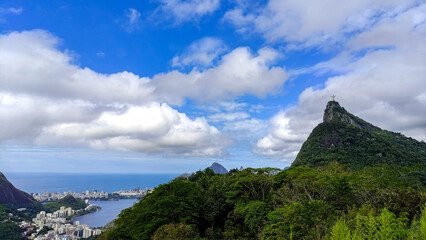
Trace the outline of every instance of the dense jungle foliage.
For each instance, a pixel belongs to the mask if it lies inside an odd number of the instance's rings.
[[[9,221],[5,221],[7,222],[0,222],[0,239],[5,240],[22,240],[26,239],[21,234],[21,233],[23,230],[17,225],[16,224]]]
[[[426,227],[426,213],[425,206],[426,200],[424,179],[425,173],[423,166],[404,167],[392,165],[382,165],[361,170],[353,170],[334,161],[327,165],[316,168],[300,166],[281,171],[273,168],[232,170],[227,174],[216,174],[210,169],[194,173],[188,177],[183,176],[158,187],[131,208],[123,210],[112,227],[103,233],[100,239],[287,239],[425,239]]]

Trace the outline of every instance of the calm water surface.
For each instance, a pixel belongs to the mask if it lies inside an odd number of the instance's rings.
[[[117,201],[91,201],[91,203],[95,204],[102,207],[102,209],[98,211],[85,215],[76,218],[72,220],[78,221],[82,224],[86,224],[91,227],[101,227],[105,225],[113,220],[117,218],[118,214],[124,209],[132,206],[139,200],[135,199],[121,199]]]
[[[159,185],[168,182],[181,174],[104,174],[56,173],[4,173],[7,178],[15,187],[28,193],[43,193],[44,191],[53,192],[60,192],[62,193],[70,190],[74,192],[82,192],[86,190],[94,191],[95,190],[101,191],[102,190],[110,193],[115,191],[132,189],[139,187],[142,189],[149,188],[153,188]]]

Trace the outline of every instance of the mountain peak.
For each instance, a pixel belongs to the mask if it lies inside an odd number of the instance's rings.
[[[313,166],[318,166],[325,165],[329,162],[334,161],[344,164],[353,169],[360,169],[371,166],[376,166],[384,163],[389,164],[394,164],[402,166],[412,166],[418,164],[426,165],[426,143],[418,141],[414,139],[406,137],[401,134],[383,130],[348,112],[335,101],[331,101],[327,103],[323,118],[323,122],[313,129],[307,140],[303,144],[292,166],[300,166],[304,165]]]
[[[228,173],[228,171],[220,164],[216,162],[215,162],[208,168],[211,168],[215,173],[224,174]]]
[[[380,130],[381,129],[355,116],[348,112],[342,107],[341,107],[337,101],[329,101],[325,109],[323,117],[323,122],[329,122],[334,120],[339,121],[350,124],[351,125],[355,127],[372,131]]]

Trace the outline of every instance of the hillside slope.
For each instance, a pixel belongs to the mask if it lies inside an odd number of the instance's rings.
[[[10,204],[16,206],[21,206],[32,205],[35,200],[28,194],[14,187],[0,171],[0,203],[5,204]]]
[[[379,165],[384,163],[389,164],[396,164],[402,166],[412,166],[418,164],[426,165],[426,143],[405,136],[401,134],[381,129],[349,113],[335,101],[329,101],[325,110],[322,123],[315,127],[306,141],[305,141],[292,166],[322,166],[334,161],[344,164],[353,169],[362,169],[366,167]]]

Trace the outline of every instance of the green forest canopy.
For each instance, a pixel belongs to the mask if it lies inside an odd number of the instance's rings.
[[[300,166],[281,171],[273,168],[232,170],[227,174],[216,174],[210,169],[196,172],[188,177],[177,178],[169,183],[161,185],[131,208],[123,210],[113,227],[107,230],[100,238],[105,239],[172,239],[178,236],[182,239],[334,239],[343,236],[361,236],[356,234],[369,234],[377,239],[407,239],[411,236],[420,236],[421,230],[425,231],[426,225],[419,220],[421,211],[426,202],[425,189],[425,170],[422,166],[404,167],[392,165],[383,165],[356,171],[337,163],[333,162],[325,166],[314,168]],[[366,230],[356,224],[352,230],[349,223],[364,221],[375,226]],[[382,221],[387,221],[390,225],[383,225]],[[391,232],[384,238],[383,232]]]

